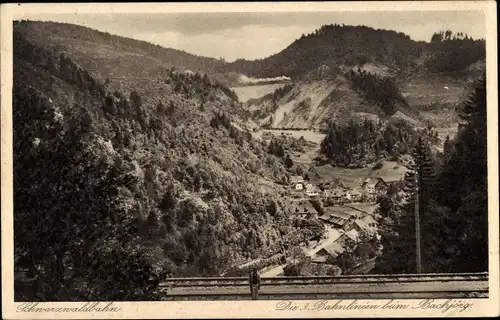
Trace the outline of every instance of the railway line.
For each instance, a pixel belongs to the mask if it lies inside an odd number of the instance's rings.
[[[259,299],[359,299],[367,298],[371,299],[404,298],[461,298],[474,297],[479,298],[488,296],[488,273],[462,273],[460,274],[425,274],[403,275],[334,276],[298,277],[262,277],[261,282],[261,287],[259,291]],[[166,279],[160,286],[165,293],[166,300],[240,300],[251,299],[248,278],[244,277],[230,277],[226,278],[174,278]]]

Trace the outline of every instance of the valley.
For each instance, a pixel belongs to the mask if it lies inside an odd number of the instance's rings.
[[[443,176],[444,188],[453,189],[454,167],[463,163],[455,159],[455,140],[465,139],[457,124],[470,114],[462,111],[484,70],[482,50],[485,41],[459,38],[430,43],[413,41],[405,34],[361,26],[327,25],[293,42],[285,50],[263,59],[230,62],[195,55],[75,25],[51,22],[19,21],[14,24],[14,72],[13,105],[15,177],[17,271],[27,270],[43,281],[58,283],[60,291],[88,299],[123,299],[158,298],[158,286],[165,278],[182,277],[246,276],[254,268],[267,276],[332,276],[389,272],[413,272],[406,258],[394,259],[394,252],[412,254],[412,249],[399,250],[398,245],[409,245],[413,230],[398,230],[412,224],[399,223],[411,216],[415,186],[410,178],[418,165]],[[435,191],[436,197],[425,211],[435,213],[435,219],[448,219],[450,210],[461,213],[460,205]],[[240,79],[286,79],[279,82],[242,85]],[[86,283],[95,276],[104,279],[91,290]],[[443,63],[451,49],[460,61]],[[451,267],[431,265],[435,272]],[[111,293],[104,289],[112,283],[117,289]],[[454,243],[445,229],[448,243]],[[452,189],[458,195],[466,191]]]

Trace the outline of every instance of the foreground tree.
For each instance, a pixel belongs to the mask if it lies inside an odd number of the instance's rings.
[[[130,300],[155,299],[155,289],[165,270],[163,264],[154,253],[154,248],[143,245],[137,235],[137,222],[133,213],[120,206],[120,188],[132,188],[135,179],[118,159],[114,160],[103,142],[92,134],[90,118],[84,114],[61,122],[62,116],[46,97],[35,89],[29,87],[20,89],[16,87],[14,91],[14,223],[14,232],[16,267],[28,270],[36,280],[31,296],[15,298],[39,301],[58,300]]]
[[[454,271],[488,271],[488,192],[487,149],[487,138],[486,87],[486,80],[484,76],[477,82],[469,97],[461,109],[459,114],[464,124],[463,129],[459,132],[449,153],[445,155],[446,159],[439,178],[441,190],[438,200],[441,204],[450,208],[451,214],[441,222],[454,229],[452,236],[447,239],[448,245],[455,247],[456,251],[453,261]]]
[[[423,272],[475,272],[488,270],[488,211],[486,127],[486,95],[484,76],[474,88],[469,98],[464,104],[461,117],[465,124],[445,157],[438,179],[434,179],[430,164],[424,148],[415,148],[414,158],[423,160],[415,166],[416,170],[407,177],[406,190],[408,197],[406,202],[400,203],[393,201],[394,195],[389,199],[381,199],[379,213],[383,216],[382,233],[383,255],[377,260],[377,272],[382,273],[412,273],[417,271],[415,262],[416,250],[415,212],[419,213],[421,220],[421,248]],[[414,199],[419,199],[419,208],[415,211]],[[420,179],[414,180],[415,172],[419,172]],[[417,198],[415,195],[415,190],[419,190]]]

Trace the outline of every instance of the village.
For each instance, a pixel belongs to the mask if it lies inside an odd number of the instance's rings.
[[[307,246],[302,249],[315,263],[325,263],[329,257],[336,258],[343,253],[347,237],[356,242],[359,233],[377,234],[376,197],[386,192],[390,184],[381,178],[369,178],[363,181],[361,185],[352,189],[337,187],[330,188],[328,183],[316,186],[308,182],[301,176],[292,176],[290,180],[290,197],[288,213],[302,219],[318,219],[324,223],[327,231],[325,238],[318,242],[309,242]],[[314,201],[322,203],[320,210],[313,206]]]
[[[325,232],[321,239],[306,239],[299,245],[299,249],[308,257],[313,264],[324,265],[341,257],[352,243],[358,243],[362,234],[380,239],[378,232],[378,217],[376,213],[376,200],[378,196],[385,193],[393,181],[386,181],[380,177],[366,179],[357,187],[352,188],[330,187],[328,183],[320,183],[317,187],[302,176],[291,176],[288,188],[288,195],[284,209],[286,214],[301,221],[308,220],[320,221],[325,227]],[[279,265],[274,264],[268,265],[260,269],[261,275],[269,277],[285,275],[284,269],[287,264],[294,263],[294,250],[290,251],[281,261]],[[359,262],[350,274],[366,273],[373,269],[375,262],[375,257],[365,261]],[[249,268],[263,262],[263,258],[247,262],[239,267]],[[312,203],[320,204],[319,208]]]
[[[299,245],[299,249],[315,264],[327,264],[340,258],[345,251],[352,248],[353,242],[356,247],[362,234],[380,239],[378,232],[378,216],[376,212],[378,196],[386,193],[392,184],[401,180],[405,171],[401,169],[406,166],[402,163],[393,163],[391,168],[385,172],[384,178],[376,175],[376,171],[370,167],[365,170],[370,171],[369,176],[355,181],[351,179],[344,180],[345,175],[332,173],[319,175],[314,171],[319,168],[315,165],[313,171],[302,170],[302,175],[290,175],[282,202],[284,213],[290,217],[299,221],[324,224],[325,232],[321,238],[303,239]],[[268,143],[275,139],[288,146],[295,141],[300,141],[305,148],[301,150],[290,150],[294,163],[303,168],[312,167],[311,154],[316,153],[324,134],[316,130],[302,129],[267,129],[254,132],[255,137]],[[294,261],[293,249],[286,252],[279,264],[274,263],[261,267],[260,271],[263,276],[277,276],[284,275],[284,267]],[[250,268],[254,265],[258,265],[266,260],[276,258],[272,256],[267,258],[260,258],[247,262],[239,267]],[[375,264],[373,259],[355,267],[363,270],[359,273],[368,273]]]

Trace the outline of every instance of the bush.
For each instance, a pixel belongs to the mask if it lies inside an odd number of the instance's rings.
[[[300,276],[300,270],[298,266],[294,264],[289,264],[284,267],[284,276]]]
[[[378,170],[382,168],[383,168],[384,164],[384,162],[383,161],[379,161],[373,166],[373,170]]]

